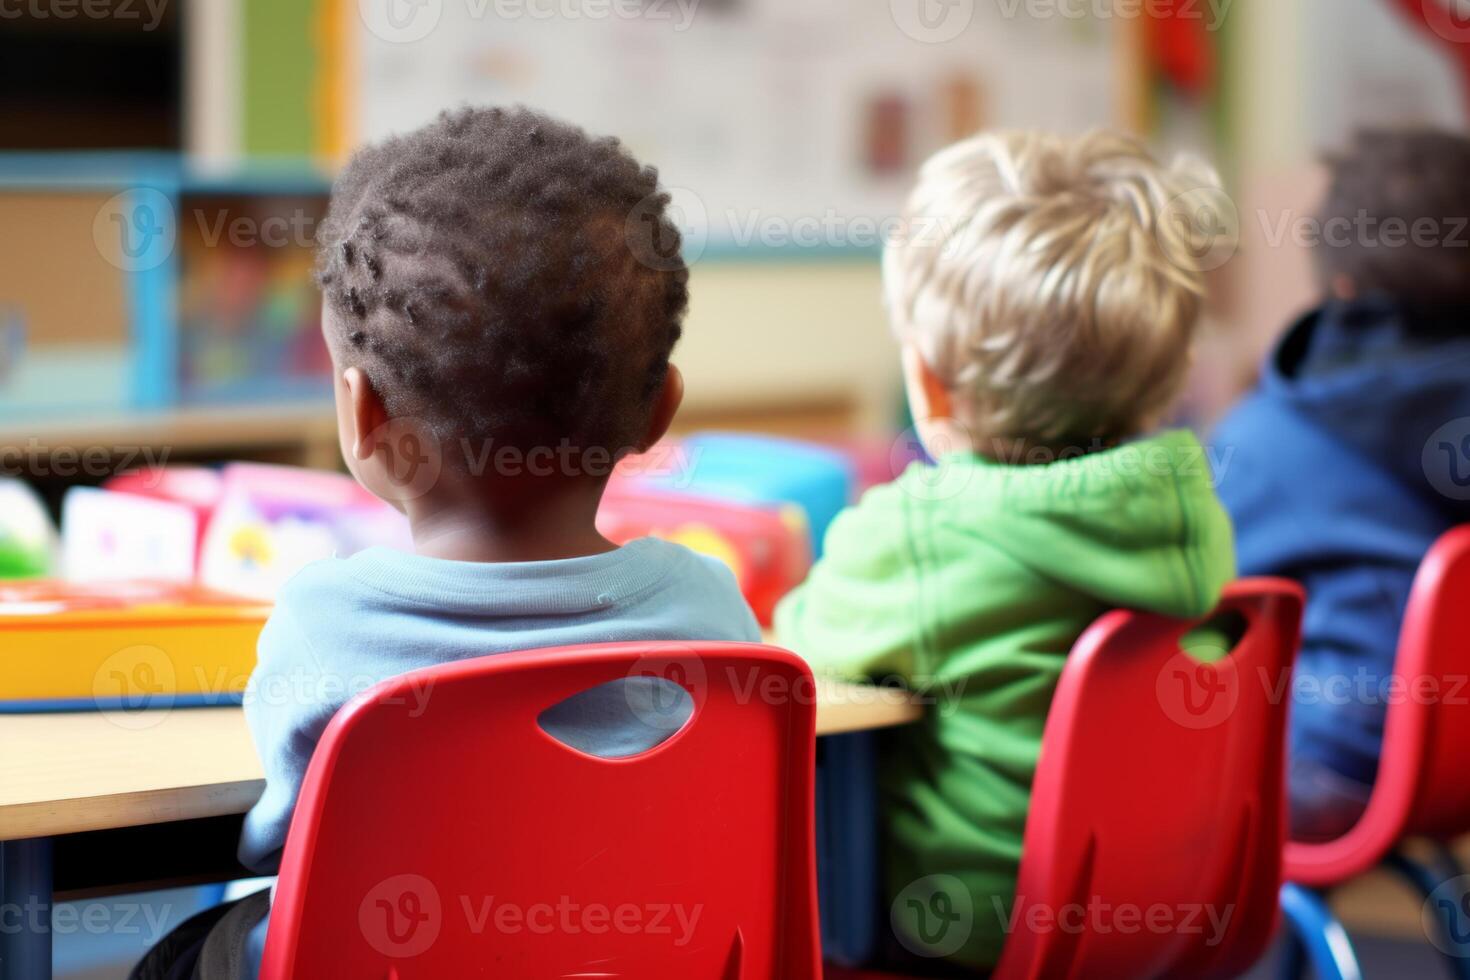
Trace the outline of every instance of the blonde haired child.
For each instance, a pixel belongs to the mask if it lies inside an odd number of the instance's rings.
[[[1140,439],[1165,413],[1185,374],[1203,296],[1196,204],[1219,189],[1215,174],[1199,164],[1161,165],[1136,141],[1103,131],[1077,138],[1021,132],[982,135],[947,148],[925,163],[906,209],[907,234],[884,253],[885,290],[918,434],[937,464],[915,466],[838,517],[827,534],[824,559],[776,612],[778,639],[806,656],[817,670],[849,679],[893,679],[940,698],[921,723],[897,731],[885,747],[880,776],[889,842],[887,876],[897,940],[910,954],[981,969],[997,963],[1008,927],[1032,779],[1050,699],[1072,642],[1103,612],[1118,605],[1189,617],[1207,614],[1234,571],[1231,531],[1195,436],[1178,430]],[[941,892],[947,909],[971,909],[967,921],[926,915]]]

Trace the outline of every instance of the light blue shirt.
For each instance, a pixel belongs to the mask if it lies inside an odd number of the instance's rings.
[[[554,561],[515,563],[474,563],[422,557],[380,547],[311,564],[286,584],[259,641],[258,662],[245,696],[245,714],[268,781],[263,796],[246,817],[239,853],[243,864],[266,873],[275,872],[310,755],[333,714],[351,697],[378,682],[415,669],[475,657],[534,648],[633,640],[759,641],[761,631],[724,564],[671,543],[645,537],[606,554]],[[543,727],[569,744],[606,756],[634,755],[663,740],[689,717],[687,694],[672,710],[666,692],[622,681],[581,694],[542,715]]]

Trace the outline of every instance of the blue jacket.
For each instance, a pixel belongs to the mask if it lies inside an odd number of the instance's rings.
[[[1266,363],[1260,383],[1215,429],[1212,448],[1221,498],[1236,524],[1240,573],[1283,575],[1302,582],[1308,593],[1303,642],[1294,677],[1291,725],[1292,752],[1312,757],[1351,779],[1370,783],[1375,773],[1388,694],[1383,680],[1392,670],[1401,618],[1418,563],[1432,542],[1448,528],[1470,520],[1470,503],[1436,490],[1431,463],[1444,425],[1456,422],[1470,437],[1470,310],[1414,316],[1382,297],[1331,304],[1302,318],[1286,335]],[[1470,460],[1451,459],[1452,468]]]

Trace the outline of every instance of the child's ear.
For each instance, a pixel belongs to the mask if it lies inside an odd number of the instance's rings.
[[[385,431],[384,427],[388,421],[387,414],[378,395],[367,376],[360,368],[352,367],[343,371],[342,379],[347,388],[352,426],[351,445],[353,456],[359,461],[366,461],[372,458]]]
[[[1352,278],[1340,273],[1332,276],[1330,283],[1330,291],[1336,299],[1343,301],[1350,301],[1357,298],[1357,288]]]
[[[949,453],[974,451],[974,440],[964,421],[956,416],[956,405],[954,396],[913,345],[905,344],[902,351],[902,359],[906,390],[915,429],[928,455],[936,460]]]
[[[902,352],[903,368],[910,401],[911,412],[916,418],[935,419],[954,419],[954,408],[952,394],[913,345],[904,345]]]
[[[636,449],[640,452],[646,451],[665,436],[684,397],[684,385],[682,374],[675,364],[669,363],[663,383],[655,396],[648,426],[643,437]]]

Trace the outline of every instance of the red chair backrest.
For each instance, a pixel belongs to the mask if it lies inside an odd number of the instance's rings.
[[[1402,622],[1392,684],[1379,689],[1388,702],[1378,775],[1366,809],[1359,821],[1340,838],[1321,844],[1288,843],[1286,853],[1286,876],[1312,886],[1328,885],[1355,876],[1376,865],[1406,834],[1452,837],[1470,829],[1470,781],[1465,775],[1464,746],[1470,743],[1470,524],[1447,531],[1428,551],[1416,575]]]
[[[1283,759],[1287,700],[1282,692],[1297,646],[1303,601],[1300,587],[1284,580],[1244,580],[1228,587],[1216,612],[1238,614],[1246,622],[1243,636],[1227,656],[1206,664],[1181,651],[1179,641],[1196,623],[1120,610],[1103,616],[1076,643],[1058,685],[1047,719],[1023,845],[1016,904],[997,978],[1235,976],[1255,961],[1267,944],[1274,923],[1284,829]]]
[[[1417,573],[1405,613],[1395,667],[1398,691],[1390,691],[1389,717],[1385,720],[1385,744],[1381,767],[1385,774],[1403,772],[1417,776],[1405,831],[1448,838],[1470,830],[1470,784],[1465,763],[1466,746],[1470,744],[1470,524],[1446,532],[1427,553]]]
[[[817,978],[820,974],[813,846],[814,701],[809,669],[791,653],[751,643],[624,643],[498,655],[412,672],[379,685],[337,712],[312,757],[285,848],[265,951],[262,977],[410,978],[616,976],[654,978]],[[639,756],[612,760],[586,755],[554,739],[537,725],[543,710],[595,685],[634,675],[659,676],[680,684],[693,695],[693,717],[674,736]]]

